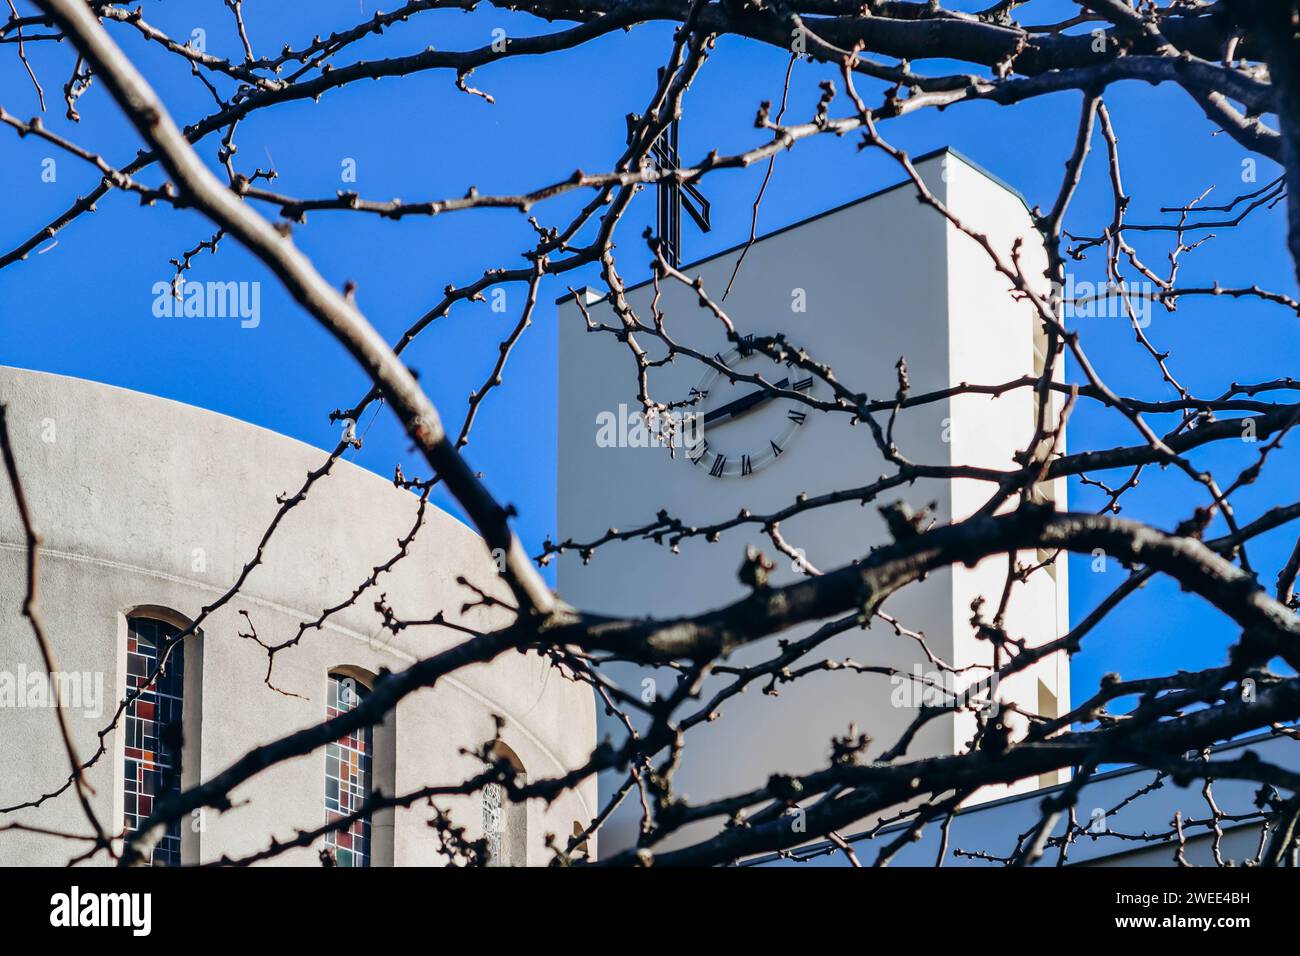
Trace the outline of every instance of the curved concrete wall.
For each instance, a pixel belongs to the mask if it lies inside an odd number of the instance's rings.
[[[60,671],[83,673],[102,683],[101,715],[66,707],[82,756],[92,753],[124,690],[126,616],[138,608],[156,608],[191,621],[233,583],[277,510],[277,496],[295,492],[327,453],[246,423],[174,402],[81,380],[0,367],[0,403],[7,404],[17,463],[41,534],[40,601]],[[383,629],[373,604],[382,592],[402,619],[426,619],[442,609],[450,619],[481,628],[500,622],[482,609],[459,614],[467,595],[456,577],[501,590],[482,540],[457,520],[430,505],[408,556],[360,599],[276,657],[271,689],[265,682],[267,654],[247,638],[246,610],[263,642],[278,644],[351,593],[391,556],[416,519],[418,499],[377,476],[342,460],[283,521],[238,596],[204,621],[201,634],[187,643],[185,783],[210,778],[254,747],[323,719],[329,670],[396,671],[464,639],[446,628],[412,627],[395,636]],[[402,700],[384,731],[395,736],[395,784],[399,793],[434,784],[455,784],[482,767],[459,751],[492,739],[494,713],[506,719],[502,736],[533,780],[561,773],[587,758],[595,740],[594,702],[588,687],[563,678],[535,655],[512,654],[454,675]],[[319,751],[272,769],[235,791],[237,809],[191,821],[185,840],[187,863],[244,855],[324,822],[324,755]],[[0,806],[9,806],[54,789],[68,770],[52,709],[0,705]],[[36,645],[22,612],[25,548],[20,522],[6,483],[0,495],[0,675],[43,671]],[[596,812],[594,780],[548,806],[532,800],[527,807],[527,861],[546,863],[545,833],[567,837]],[[397,865],[440,864],[425,806],[396,812],[391,860]],[[90,774],[100,819],[115,828],[122,826],[122,748],[120,727]],[[13,831],[0,834],[0,866],[64,862],[74,849],[67,841]],[[0,815],[0,824],[17,821],[80,833],[89,832],[73,794],[66,793],[36,810]],[[438,800],[475,837],[483,830],[480,804],[477,797]],[[315,865],[314,850],[295,850],[275,862]],[[376,826],[376,862],[384,862],[383,835]]]

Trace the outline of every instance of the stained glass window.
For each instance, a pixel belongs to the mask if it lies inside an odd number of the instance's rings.
[[[126,828],[134,833],[153,812],[159,799],[180,792],[184,671],[184,644],[179,644],[171,650],[164,669],[153,683],[148,683],[171,642],[180,630],[163,622],[138,618],[128,621],[127,669],[126,688],[128,696],[139,690],[143,691],[130,703],[125,715],[124,808]],[[151,863],[157,866],[179,866],[181,862],[180,824],[178,820],[171,824],[166,834],[153,848]]]
[[[503,836],[506,795],[504,785],[493,782],[485,785],[482,792],[483,822],[483,829],[487,845],[488,855],[487,866],[505,866],[506,860],[503,851]]]
[[[367,725],[326,746],[325,801],[327,823],[339,820],[357,811],[370,798],[372,786],[373,728]],[[333,848],[338,866],[367,867],[371,860],[371,821],[368,815],[355,820],[345,829],[333,831],[325,837],[327,845]],[[357,707],[369,691],[353,678],[330,674],[326,717],[333,719]]]

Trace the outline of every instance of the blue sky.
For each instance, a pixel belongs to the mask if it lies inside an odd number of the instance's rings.
[[[116,384],[226,413],[322,447],[331,447],[339,434],[326,415],[364,393],[364,379],[344,352],[278,289],[262,267],[230,241],[195,258],[192,279],[263,279],[262,322],[255,330],[230,322],[154,318],[151,287],[172,274],[168,261],[213,233],[200,217],[112,194],[43,252],[0,272],[0,362]],[[355,159],[358,191],[368,198],[434,199],[462,195],[472,185],[484,192],[520,192],[582,170],[608,169],[623,147],[626,113],[642,109],[671,43],[671,27],[658,23],[541,59],[514,58],[478,71],[469,82],[493,95],[495,105],[458,91],[447,71],[366,83],[253,116],[239,129],[239,168],[274,165],[281,175],[274,188],[296,196],[328,196],[340,187],[341,162]],[[315,213],[295,238],[331,282],[357,281],[362,310],[390,340],[440,298],[444,285],[472,282],[485,268],[520,265],[533,232],[517,211],[485,211],[399,221],[334,213]],[[467,454],[498,496],[519,508],[518,530],[533,550],[554,527],[554,299],[595,274],[589,271],[544,284],[536,322],[511,358],[505,382],[481,411]],[[1120,137],[1131,221],[1147,220],[1215,185],[1211,203],[1240,193],[1243,151],[1213,128],[1184,93],[1128,83],[1107,96]],[[1045,207],[1053,199],[1075,131],[1079,96],[1063,94],[1011,110],[969,104],[883,124],[884,135],[915,154],[947,144],[959,149]],[[1296,317],[1276,306],[1208,299],[1186,301],[1173,316],[1158,311],[1148,332],[1194,395],[1218,394],[1232,381],[1262,381],[1296,372]],[[1075,698],[1091,690],[1104,670],[1129,676],[1218,664],[1234,630],[1202,604],[1159,582],[1149,587],[1087,642],[1074,664]],[[688,96],[681,151],[689,161],[715,147],[728,153],[763,141],[752,120],[760,99],[779,100],[787,57],[782,51],[723,37]],[[898,181],[896,167],[846,141],[823,136],[781,156],[761,210],[760,231],[775,229]],[[522,301],[522,286],[513,286],[505,316],[481,304],[458,305],[405,354],[449,422],[458,428],[468,394],[482,383]],[[6,252],[97,182],[95,171],[45,145],[0,129],[0,246]],[[1188,284],[1259,285],[1295,294],[1280,207],[1186,255],[1181,277]],[[345,59],[484,45],[498,26],[517,36],[554,29],[527,17],[488,8],[425,15],[355,47]],[[66,49],[38,43],[28,53],[47,90],[47,124],[124,166],[139,145],[98,83],[81,99],[78,126],[63,120],[60,90],[72,63]],[[318,0],[310,4],[245,3],[251,41],[259,56],[351,24],[376,10],[371,0]],[[1116,391],[1153,399],[1173,397],[1123,323],[1095,319],[1084,328],[1084,345]],[[686,258],[699,258],[744,240],[763,166],[708,177],[716,230],[703,237],[686,225]],[[138,61],[182,123],[209,112],[212,101],[180,63],[116,25],[111,31]],[[179,37],[202,27],[212,53],[238,55],[233,21],[220,0],[144,4],[147,18]],[[1204,498],[1184,476],[1153,470],[1126,500],[1125,515],[1170,528]],[[391,415],[361,422],[367,441],[354,460],[388,476],[397,460],[422,475]],[[1094,234],[1110,217],[1110,192],[1100,137],[1067,227]],[[1285,448],[1271,460],[1267,478],[1237,497],[1244,518],[1293,497],[1294,456]],[[1071,423],[1072,448],[1132,444],[1135,435],[1118,417],[1083,403]],[[645,192],[619,231],[620,269],[632,283],[647,275],[641,232],[653,214],[653,193]],[[39,112],[35,92],[8,46],[0,60],[0,106],[23,118]],[[1093,575],[1086,559],[1072,559],[1072,613],[1077,620],[1123,579],[1119,568]],[[800,63],[794,71],[789,119],[809,118],[829,68]],[[1235,444],[1195,455],[1227,485],[1259,447]],[[1291,546],[1285,531],[1250,549],[1269,586]],[[586,193],[542,205],[533,212],[547,226],[565,223]],[[1087,510],[1099,497],[1075,481],[1070,506]],[[1162,263],[1168,239],[1137,242],[1152,262]],[[41,182],[41,162],[57,157],[57,182]],[[1095,254],[1077,273],[1095,279],[1102,265]],[[1276,175],[1272,163],[1259,159],[1259,184]],[[199,148],[211,160],[217,141],[211,136]]]

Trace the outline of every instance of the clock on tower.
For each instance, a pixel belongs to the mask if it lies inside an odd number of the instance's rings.
[[[809,409],[797,396],[817,396],[822,390],[816,377],[798,368],[791,358],[781,363],[754,349],[747,338],[740,346],[714,356],[718,366],[710,368],[691,391],[687,404],[695,409],[693,441],[686,449],[687,460],[715,478],[751,476],[789,451],[809,416]],[[731,378],[724,369],[739,373],[747,378]],[[783,399],[774,389],[790,393],[791,399]]]

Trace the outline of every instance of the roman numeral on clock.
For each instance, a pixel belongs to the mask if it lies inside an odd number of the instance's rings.
[[[753,473],[753,469],[751,459],[748,454],[742,455],[741,472],[742,475],[749,475]]]
[[[779,457],[783,453],[783,449],[773,440],[769,440],[769,443],[773,451],[775,457]]]
[[[813,378],[811,377],[810,377],[796,381],[792,386],[795,391],[799,391],[801,392],[810,390],[813,383]]]
[[[788,413],[788,419],[798,425],[802,425],[806,419],[807,415],[801,411],[792,409]]]
[[[727,459],[725,455],[717,455],[710,470],[711,477],[721,477],[725,469],[727,463]]]

